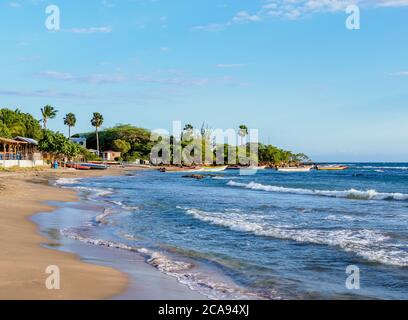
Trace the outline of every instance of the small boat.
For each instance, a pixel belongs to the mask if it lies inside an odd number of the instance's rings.
[[[86,163],[82,163],[81,166],[88,167],[92,170],[107,170],[108,168],[108,166],[106,165],[100,164]]]
[[[267,166],[250,166],[246,167],[241,167],[238,169],[242,172],[257,172],[259,170],[265,170]]]
[[[287,167],[277,168],[277,171],[282,172],[293,172],[291,173],[300,172],[309,172],[314,168],[310,166],[306,167]]]
[[[189,168],[171,167],[163,167],[159,169],[159,171],[169,173],[190,173],[201,172],[202,170],[202,168]]]
[[[79,170],[89,170],[92,168],[85,166],[83,166],[79,164],[69,163],[65,163],[65,167],[74,169]]]
[[[331,165],[327,165],[325,166],[317,166],[317,170],[322,171],[340,171],[348,169],[348,166],[343,166]]]
[[[209,166],[207,167],[202,167],[200,171],[199,169],[199,172],[219,172],[224,171],[229,167],[227,166]]]

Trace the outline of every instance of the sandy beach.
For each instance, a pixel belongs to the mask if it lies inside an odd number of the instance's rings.
[[[50,186],[49,181],[64,177],[85,177],[105,175],[122,175],[125,169],[118,168],[105,171],[90,171],[54,170],[15,172],[0,172],[0,198],[2,204],[0,208],[0,299],[105,299],[110,298],[126,290],[128,282],[127,276],[119,271],[109,268],[81,262],[77,256],[45,248],[43,245],[51,242],[39,234],[37,226],[28,219],[37,212],[51,212],[54,208],[44,203],[51,201],[73,202],[78,200],[76,192]],[[48,290],[45,285],[46,279],[49,275],[44,270],[51,265],[59,266],[61,274],[61,290]]]

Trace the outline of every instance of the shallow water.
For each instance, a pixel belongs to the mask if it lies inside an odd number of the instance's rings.
[[[65,187],[78,189],[86,201],[104,207],[103,211],[84,216],[72,215],[72,222],[65,221],[60,231],[61,236],[99,246],[105,246],[142,254],[151,266],[176,278],[180,282],[214,299],[294,298],[299,299],[357,299],[361,298],[386,299],[408,299],[408,164],[350,164],[350,170],[335,172],[281,173],[269,169],[250,176],[240,176],[238,171],[226,171],[203,180],[185,179],[182,173],[137,172],[133,175],[82,180],[62,179],[57,183]],[[347,290],[345,283],[347,278],[346,267],[353,264],[360,268],[361,290]]]

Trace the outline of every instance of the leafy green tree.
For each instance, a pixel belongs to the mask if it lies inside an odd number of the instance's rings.
[[[42,118],[43,123],[45,131],[47,128],[47,121],[50,119],[54,119],[56,116],[58,112],[58,111],[54,109],[55,108],[49,105],[47,105],[43,108],[41,108]]]
[[[38,120],[37,120],[31,115],[27,113],[22,113],[19,109],[13,110],[5,108],[0,109],[0,136],[8,138],[12,138],[18,136],[22,136],[35,139],[37,140],[41,138],[42,134],[41,126]]]
[[[97,154],[99,157],[100,153],[99,136],[98,130],[102,125],[104,121],[104,120],[103,116],[100,113],[96,112],[93,114],[93,118],[91,119],[91,123],[95,128],[96,137],[97,145]]]
[[[150,139],[151,134],[150,131],[145,129],[126,124],[122,124],[114,127],[105,129],[100,131],[99,134],[100,147],[106,149],[115,149],[113,142],[118,139],[128,142],[130,144],[131,148],[125,156],[125,160],[130,161],[129,157],[147,160],[150,158],[150,152],[154,144]],[[97,145],[96,137],[94,131],[89,133],[83,133],[73,136],[82,136],[87,138],[87,145],[91,148],[96,149]]]
[[[64,121],[64,125],[68,126],[69,134],[69,138],[71,138],[71,128],[74,127],[75,127],[77,119],[76,118],[75,114],[71,113],[69,113],[65,116]]]
[[[122,157],[126,154],[131,150],[131,146],[129,142],[119,139],[115,139],[112,144],[115,151],[121,152]]]
[[[40,151],[51,154],[53,159],[58,158],[66,157],[73,158],[81,154],[82,148],[78,145],[72,142],[68,139],[62,134],[58,132],[54,132],[50,130],[45,130],[42,138],[39,142],[38,146]]]

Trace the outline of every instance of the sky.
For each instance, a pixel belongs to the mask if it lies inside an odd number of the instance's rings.
[[[170,128],[174,119],[200,127],[204,121],[212,128],[229,129],[244,124],[259,131],[261,141],[297,152],[304,152],[316,161],[408,161],[408,0],[357,0],[353,1],[329,0],[80,0],[0,0],[0,107],[19,108],[40,118],[40,108],[49,103],[59,110],[58,117],[48,123],[51,129],[67,132],[62,119],[67,112],[74,112],[79,120],[73,133],[91,131],[90,119],[94,111],[102,112],[105,119],[104,127],[127,123],[151,129]],[[356,4],[360,10],[360,30],[346,29],[346,6]],[[49,30],[46,26],[46,7],[53,4],[60,10],[60,30]]]

